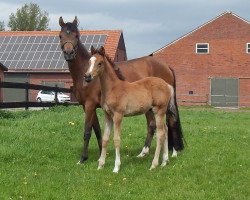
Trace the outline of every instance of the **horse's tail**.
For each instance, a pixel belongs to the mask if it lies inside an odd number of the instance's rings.
[[[171,98],[168,107],[167,112],[167,116],[168,136],[168,148],[173,151],[173,147],[176,151],[180,151],[184,149],[184,139],[183,135],[182,130],[179,113],[177,104],[176,95],[176,80],[175,75],[173,69],[170,68],[173,74],[174,78],[174,82],[172,90]]]

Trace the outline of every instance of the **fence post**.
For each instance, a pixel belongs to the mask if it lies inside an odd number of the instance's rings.
[[[56,83],[55,88],[56,86],[55,97],[55,103],[58,104],[58,87]]]
[[[28,110],[29,106],[28,108],[29,98],[29,91],[28,84],[30,83],[26,82],[24,83],[26,83],[25,86],[25,110]]]

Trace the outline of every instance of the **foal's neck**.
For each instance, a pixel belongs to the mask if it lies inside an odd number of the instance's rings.
[[[100,77],[101,86],[102,94],[106,94],[104,93],[111,91],[113,87],[121,82],[122,82],[117,76],[114,70],[112,65],[109,62],[105,56],[104,59],[104,69],[102,75]]]

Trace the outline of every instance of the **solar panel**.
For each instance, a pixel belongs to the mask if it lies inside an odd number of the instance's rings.
[[[48,69],[53,70],[63,69],[62,70],[68,69],[67,63],[64,58],[62,52],[60,45],[58,36],[30,36],[0,36],[0,62],[2,63],[11,70],[18,70],[37,69],[44,70]],[[107,36],[108,35],[81,35],[81,41],[88,51],[90,51],[91,44],[96,47],[104,46]]]

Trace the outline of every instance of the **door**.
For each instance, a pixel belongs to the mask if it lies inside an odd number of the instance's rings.
[[[211,104],[212,106],[221,107],[238,107],[239,103],[239,96],[238,98],[239,90],[239,79],[237,78],[212,78],[211,81]]]

